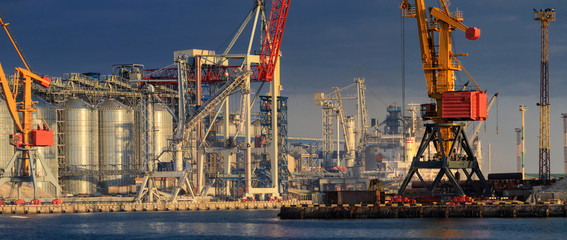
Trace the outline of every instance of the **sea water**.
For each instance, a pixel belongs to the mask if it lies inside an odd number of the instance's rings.
[[[400,219],[308,220],[282,220],[277,217],[279,210],[232,210],[230,211],[200,211],[154,212],[100,213],[70,214],[0,215],[0,239],[154,239],[523,239],[567,239],[567,218],[502,218]]]

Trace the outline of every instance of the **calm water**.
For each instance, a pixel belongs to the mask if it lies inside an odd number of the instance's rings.
[[[567,239],[567,218],[529,219],[381,219],[359,220],[280,220],[277,216],[279,210],[249,210],[245,211],[205,211],[171,212],[101,213],[46,215],[0,215],[0,239],[172,239],[314,239],[437,239],[441,238],[470,239]]]

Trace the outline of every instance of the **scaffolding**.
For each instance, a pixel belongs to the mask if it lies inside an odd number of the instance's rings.
[[[278,176],[280,191],[286,192],[289,186],[288,181],[291,174],[289,172],[287,160],[288,151],[286,138],[288,133],[287,128],[288,123],[287,120],[287,97],[282,96],[278,97],[277,105],[278,119],[277,118],[278,132],[276,136],[274,136],[272,129],[272,109],[273,105],[271,96],[259,96],[261,100],[260,109],[260,123],[262,127],[261,141],[273,142],[272,139],[278,136],[278,154],[277,158],[278,166]],[[266,158],[259,164],[265,168],[270,165],[270,161]],[[263,147],[267,147],[265,143]],[[266,185],[270,187],[270,184]]]

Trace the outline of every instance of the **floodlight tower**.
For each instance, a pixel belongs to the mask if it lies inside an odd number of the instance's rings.
[[[550,124],[549,115],[549,73],[548,66],[549,62],[548,47],[548,29],[550,21],[555,21],[555,9],[548,8],[544,10],[540,9],[539,11],[534,8],[534,20],[540,21],[541,31],[541,54],[540,77],[540,101],[538,104],[540,111],[540,121],[539,144],[539,178],[543,180],[550,179],[550,132],[549,128]]]
[[[563,122],[564,129],[563,127],[564,143],[564,172],[567,173],[567,113],[562,113]]]
[[[517,172],[522,172],[522,151],[521,147],[522,139],[522,129],[520,128],[515,128],[515,130],[517,138]]]
[[[522,175],[522,179],[524,178],[525,170],[525,112],[527,109],[527,107],[525,106],[519,106],[519,110],[521,113],[522,126],[521,129],[521,165],[522,171],[521,169]]]

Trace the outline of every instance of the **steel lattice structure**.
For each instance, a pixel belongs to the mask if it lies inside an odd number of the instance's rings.
[[[548,42],[548,29],[550,21],[555,21],[555,9],[548,9],[542,10],[534,10],[534,20],[540,21],[541,33],[541,52],[540,75],[540,92],[539,113],[540,117],[539,128],[539,179],[550,179],[550,136],[549,101],[549,71],[548,67],[549,63]]]
[[[277,158],[279,173],[279,185],[283,188],[284,192],[287,191],[288,185],[288,179],[290,175],[287,164],[287,158],[288,152],[286,139],[287,137],[287,127],[288,123],[287,118],[287,97],[279,96],[276,105],[278,113],[277,121],[278,127],[278,133],[274,136],[274,132],[272,129],[272,107],[274,107],[271,96],[260,96],[261,101],[260,108],[260,121],[262,128],[262,137],[268,141],[273,142],[274,137],[278,137],[278,154]]]

